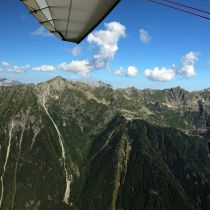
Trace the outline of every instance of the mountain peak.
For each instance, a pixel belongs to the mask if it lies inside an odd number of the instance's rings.
[[[47,81],[48,82],[68,82],[68,80],[60,76],[57,76]]]
[[[9,80],[6,78],[0,78],[0,86],[14,86],[21,85],[24,84],[16,80]]]

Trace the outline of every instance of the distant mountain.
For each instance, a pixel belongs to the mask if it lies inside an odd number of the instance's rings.
[[[0,86],[15,86],[23,84],[23,83],[20,82],[16,80],[9,80],[5,78],[0,78]]]
[[[114,89],[109,85],[101,83],[90,84],[67,81],[59,76],[51,80],[35,85],[5,86],[0,87],[0,210],[7,210],[103,210],[210,210],[210,158],[208,144],[210,137],[210,88],[201,91],[189,92],[179,87],[162,90],[139,90],[134,88],[120,89]]]

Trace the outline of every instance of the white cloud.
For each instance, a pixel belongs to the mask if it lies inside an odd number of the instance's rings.
[[[58,68],[64,71],[69,72],[78,73],[83,76],[90,76],[88,75],[91,71],[106,68],[108,67],[108,63],[113,59],[115,55],[118,50],[118,43],[121,38],[126,36],[125,31],[126,27],[118,22],[111,22],[105,24],[105,30],[99,30],[94,32],[89,35],[87,40],[90,45],[96,45],[96,52],[92,55],[92,59],[74,60],[68,63],[64,62],[58,65]],[[32,35],[43,36],[52,36],[52,34],[48,32],[45,28],[41,26],[35,31],[31,33]],[[46,71],[50,72],[55,70],[55,66],[44,65],[32,68],[33,71]],[[81,47],[76,46],[70,50],[73,56],[79,55],[81,52]],[[26,67],[21,67],[15,66],[13,69],[14,71],[19,72],[23,71]],[[2,68],[11,70],[10,65],[5,62],[4,65],[2,63]],[[132,72],[128,74],[136,74]]]
[[[6,71],[7,71],[10,65],[8,62],[2,61],[2,69]]]
[[[191,51],[182,57],[180,66],[177,70],[175,64],[172,65],[172,68],[158,67],[153,68],[155,69],[146,69],[145,72],[145,76],[150,80],[155,81],[159,81],[163,82],[172,80],[175,76],[179,76],[179,75],[183,77],[192,77],[196,76],[196,72],[195,65],[196,61],[198,61],[199,53]]]
[[[122,68],[119,68],[117,69],[113,72],[117,75],[125,75],[126,74],[126,70]]]
[[[54,66],[46,65],[41,65],[43,66],[33,67],[32,69],[33,71],[44,72],[51,72],[55,71],[55,67]]]
[[[97,31],[94,32],[89,35],[87,41],[91,44],[95,44],[99,49],[93,56],[93,65],[95,69],[99,69],[106,68],[108,64],[108,62],[112,60],[114,57],[118,49],[118,43],[120,39],[120,38],[125,37],[125,33],[126,27],[120,23],[118,22],[111,22],[105,24],[105,30],[101,30]]]
[[[123,75],[126,76],[130,76],[134,77],[137,76],[138,72],[138,69],[134,66],[130,66],[126,69],[128,70],[123,69],[122,67],[118,69],[115,70],[114,73],[121,76]]]
[[[53,36],[47,29],[42,26],[40,26],[40,27],[31,33],[31,35],[36,36],[41,36],[48,37]]]
[[[140,29],[139,32],[140,37],[140,41],[145,44],[149,43],[151,41],[151,37],[148,31],[144,30],[145,29]]]
[[[26,64],[28,65],[22,66],[15,66],[10,70],[17,73],[23,73],[27,71],[30,67],[30,65]]]
[[[97,49],[96,53],[94,53],[91,61],[87,59],[79,60],[73,60],[69,63],[64,62],[58,65],[58,67],[62,70],[67,72],[78,73],[83,76],[87,77],[91,71],[106,68],[108,65],[109,61],[111,61],[114,57],[118,49],[118,43],[120,39],[121,38],[125,36],[125,26],[117,22],[111,22],[105,24],[105,30],[102,30],[96,31],[92,33],[88,36],[87,40],[89,44],[97,45]],[[75,56],[81,54],[81,48],[77,46],[73,48],[69,51]]]
[[[133,66],[129,66],[127,71],[127,75],[130,76],[135,77],[138,73],[138,69],[137,68]]]
[[[172,80],[175,76],[176,74],[174,70],[175,69],[170,69],[163,67],[161,68],[157,67],[153,68],[155,69],[146,69],[145,72],[145,76],[150,80],[155,81],[159,81],[164,82]]]
[[[192,77],[196,76],[196,72],[195,65],[196,61],[198,61],[199,53],[195,52],[192,52],[192,51],[188,53],[184,56],[183,57],[181,61],[181,65],[180,69],[178,73],[183,76],[186,77]]]
[[[70,51],[73,56],[77,56],[81,54],[81,47],[77,46],[71,49],[70,50]]]
[[[29,71],[30,65],[27,65],[29,64],[23,66],[19,66],[15,65],[16,66],[11,66],[8,62],[2,61],[2,64],[1,69],[6,72],[22,73],[26,72],[28,69]]]
[[[92,67],[89,61],[87,60],[74,60],[69,63],[65,63],[65,62],[60,64],[59,67],[60,69],[68,72],[78,73],[82,74],[80,73],[87,73],[92,70]]]
[[[92,44],[97,46],[97,51],[93,55],[92,61],[88,60],[89,59],[78,60],[74,60],[69,63],[63,62],[65,63],[61,63],[58,67],[62,70],[68,72],[78,73],[83,76],[87,77],[91,71],[100,69],[107,68],[109,61],[111,61],[114,57],[118,49],[118,43],[120,39],[120,38],[125,37],[125,30],[126,30],[125,26],[121,24],[118,22],[111,22],[105,24],[105,30],[102,30],[96,31],[92,33],[88,36],[87,40],[89,44]],[[81,53],[81,48],[79,47],[75,47],[70,50],[72,54],[76,56],[77,55]]]

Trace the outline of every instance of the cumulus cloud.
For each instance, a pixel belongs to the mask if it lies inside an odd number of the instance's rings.
[[[71,49],[70,50],[70,51],[73,56],[77,56],[81,54],[81,49],[82,51],[81,47],[77,46]]]
[[[87,40],[90,44],[94,44],[98,47],[98,51],[93,55],[93,65],[95,69],[99,69],[106,68],[108,64],[108,62],[112,60],[116,53],[118,49],[118,43],[120,39],[120,38],[125,37],[126,33],[125,34],[126,27],[120,23],[118,22],[111,22],[109,23],[105,23],[105,30],[102,30],[96,31],[92,33],[88,36]]]
[[[127,72],[128,75],[134,77],[138,74],[138,69],[134,66],[129,66]]]
[[[23,66],[19,66],[15,65],[13,66],[8,63],[9,62],[3,61],[2,60],[1,67],[2,71],[9,72],[19,73],[23,73],[27,71],[28,69],[29,71],[30,65],[28,64]]]
[[[89,61],[85,59],[86,60],[74,60],[69,63],[65,63],[65,62],[60,64],[59,67],[60,69],[65,71],[68,72],[78,73],[83,74],[83,73],[85,74],[92,70],[92,67]]]
[[[10,64],[8,62],[4,61],[2,61],[2,70],[7,71],[8,71],[8,70],[10,66]]]
[[[88,36],[87,41],[90,45],[96,46],[96,51],[92,55],[92,59],[74,60],[70,62],[64,62],[58,65],[58,68],[64,71],[69,72],[78,73],[83,76],[87,76],[91,71],[106,68],[108,67],[108,63],[113,59],[115,55],[118,50],[118,44],[120,39],[126,36],[126,27],[118,22],[112,22],[108,23],[105,23],[105,29],[96,31],[92,33]],[[33,67],[32,70],[42,72],[51,72],[56,69],[54,66],[44,65],[41,66]],[[40,36],[53,36],[45,28],[41,26],[35,31],[30,34]],[[75,56],[81,54],[81,47],[76,46],[69,51]],[[27,67],[19,67],[15,66],[13,69],[14,71],[19,72],[23,71]],[[129,68],[128,75],[133,76],[135,75],[135,69]],[[10,65],[5,62],[2,66],[2,68],[11,70]]]
[[[130,66],[126,69],[128,70],[126,70],[122,68],[117,69],[113,72],[118,75],[130,76],[134,77],[137,76],[138,72],[138,69],[134,66]]]
[[[144,29],[140,29],[139,31],[140,41],[145,44],[149,43],[151,41],[151,37],[149,33],[149,32]]]
[[[149,80],[156,81],[166,82],[171,80],[176,76],[188,77],[188,78],[196,76],[196,72],[195,65],[197,60],[198,62],[199,54],[200,53],[194,52],[190,52],[188,53],[182,57],[180,66],[176,70],[176,67],[174,63],[171,68],[160,67],[156,67],[152,69],[149,68],[145,70],[144,74]]]
[[[78,73],[83,76],[87,77],[91,71],[100,69],[107,68],[109,61],[111,61],[114,57],[118,49],[118,43],[120,39],[120,38],[125,37],[125,30],[126,30],[125,26],[121,24],[118,22],[112,22],[108,23],[105,23],[105,30],[99,30],[92,33],[88,36],[87,40],[89,44],[94,45],[97,47],[95,52],[90,60],[86,59],[80,60],[74,60],[69,63],[64,62],[57,66],[62,70],[68,72]],[[79,47],[75,47],[70,50],[73,56],[74,55],[75,56],[80,54],[81,52],[81,48]]]
[[[190,52],[188,53],[184,56],[183,57],[181,61],[181,65],[180,69],[178,73],[183,76],[186,77],[192,77],[196,76],[196,72],[195,65],[196,61],[198,61],[199,53],[195,52]]]
[[[48,37],[53,36],[47,29],[42,26],[40,26],[40,27],[31,33],[31,35],[35,36],[39,36]]]
[[[153,68],[155,69],[146,69],[144,74],[145,74],[146,77],[150,80],[155,81],[159,81],[164,82],[172,80],[175,76],[176,75],[174,69],[170,69],[163,67],[161,68],[157,67]]]
[[[69,72],[78,73],[83,76],[88,76],[91,71],[107,68],[110,61],[113,59],[117,52],[120,39],[126,36],[126,27],[118,22],[111,22],[109,23],[105,23],[105,29],[96,31],[90,34],[87,39],[88,44],[96,47],[95,50],[90,59],[74,60],[69,62],[65,62],[61,63],[56,66],[46,65],[36,66],[32,68],[33,71],[44,72],[50,72],[54,71],[58,68],[64,71]],[[138,69],[134,66],[130,66],[125,70],[121,68],[114,72],[119,75],[131,76],[135,77],[138,73]],[[2,62],[2,69],[10,71],[23,72],[31,66],[28,65],[20,67],[17,66],[11,67],[9,63],[5,62]],[[41,26],[35,31],[31,33],[31,35],[40,36],[52,36],[52,34],[48,32],[45,28]],[[77,46],[69,50],[75,57],[81,53],[81,47]]]
[[[46,65],[41,65],[43,66],[33,67],[32,69],[33,71],[44,72],[51,72],[55,71],[55,67],[54,66]]]
[[[13,66],[13,69],[10,70],[17,73],[23,73],[27,71],[28,69],[29,71],[30,65],[26,64],[28,65],[22,66]]]
[[[119,68],[117,69],[113,72],[117,75],[125,75],[126,74],[126,70],[122,68]]]

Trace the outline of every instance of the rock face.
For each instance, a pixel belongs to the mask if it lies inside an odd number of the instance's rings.
[[[0,87],[0,210],[64,210],[68,209],[77,210],[131,210],[183,210],[210,210],[210,164],[208,142],[210,135],[210,93],[209,89],[198,92],[188,92],[178,87],[161,91],[148,89],[141,91],[134,88],[122,89],[114,89],[110,86],[102,83],[93,84],[73,83],[59,77],[47,82],[29,86],[25,85],[6,87]]]

